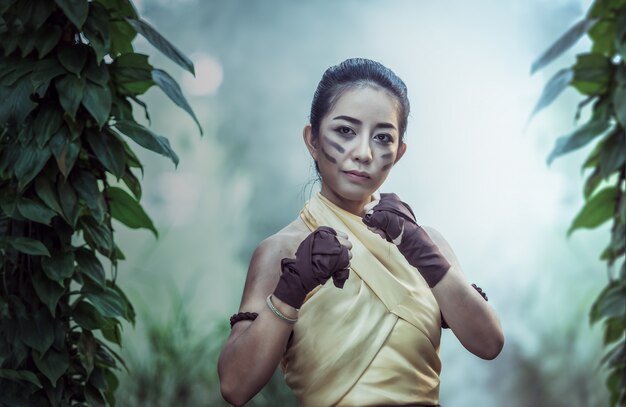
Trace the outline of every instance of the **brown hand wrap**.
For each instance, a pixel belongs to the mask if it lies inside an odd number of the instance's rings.
[[[450,267],[449,263],[440,252],[437,246],[431,239],[423,228],[416,223],[414,214],[408,205],[400,200],[396,194],[389,194],[383,193],[379,203],[373,208],[373,212],[364,216],[363,221],[367,226],[381,229],[385,234],[387,240],[391,242],[396,239],[402,234],[401,241],[397,246],[410,265],[415,266],[432,289],[443,277]]]
[[[281,263],[282,273],[273,295],[295,308],[300,308],[307,294],[318,285],[323,285],[331,276],[334,284],[337,288],[342,288],[349,275],[349,258],[348,249],[342,245],[337,239],[335,230],[329,227],[322,226],[315,230],[302,241],[295,254],[295,259],[284,258]]]

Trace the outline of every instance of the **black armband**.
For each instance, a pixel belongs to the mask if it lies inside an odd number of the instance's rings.
[[[258,313],[252,312],[240,312],[231,316],[230,320],[231,330],[235,323],[236,323],[243,320],[254,320],[258,317]]]

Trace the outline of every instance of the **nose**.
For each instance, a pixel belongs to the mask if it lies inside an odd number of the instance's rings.
[[[358,138],[357,143],[354,148],[352,154],[353,160],[363,163],[368,163],[372,161],[372,154],[369,137],[362,136]]]

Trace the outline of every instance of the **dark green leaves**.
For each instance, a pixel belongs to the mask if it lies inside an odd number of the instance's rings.
[[[571,69],[568,68],[559,70],[548,82],[545,86],[539,100],[535,106],[529,118],[531,118],[542,109],[550,105],[570,83],[574,75]]]
[[[42,355],[34,354],[33,361],[34,359],[35,364],[44,375],[49,379],[53,386],[55,386],[58,379],[65,373],[69,366],[69,356],[65,347],[62,352],[52,348]]]
[[[74,261],[75,261],[73,252],[65,252],[55,251],[51,257],[46,257],[42,258],[42,267],[47,277],[53,281],[55,281],[62,285],[63,285],[63,280],[72,276],[74,272]]]
[[[626,288],[621,283],[616,281],[608,285],[600,294],[592,306],[590,313],[590,322],[592,324],[604,318],[619,317],[623,317],[626,312]]]
[[[84,248],[80,248],[75,252],[76,259],[81,275],[88,277],[92,281],[101,287],[105,287],[105,273],[101,263],[93,252]]]
[[[89,56],[89,47],[83,44],[64,44],[58,47],[57,57],[62,66],[68,71],[78,76],[80,76],[82,70]]]
[[[80,222],[84,232],[84,238],[91,247],[99,251],[106,256],[110,256],[113,250],[113,237],[110,229],[105,224],[98,224],[90,217],[83,217]]]
[[[88,143],[100,162],[103,164],[106,169],[119,178],[123,175],[125,166],[125,158],[124,147],[122,143],[113,132],[107,129],[101,132],[97,132],[92,130],[88,130],[85,135]]]
[[[36,273],[33,277],[33,286],[37,295],[42,302],[49,309],[50,313],[53,317],[56,315],[56,307],[60,298],[65,291],[63,285],[52,281],[46,277],[43,273]]]
[[[195,75],[193,64],[186,56],[173,45],[158,33],[154,28],[144,21],[130,18],[126,18],[126,20],[137,32],[143,36],[154,46],[166,56],[179,65],[194,75]]]
[[[597,20],[595,19],[585,18],[574,25],[565,33],[535,61],[533,63],[531,67],[531,74],[542,68],[551,62],[576,43]]]
[[[616,187],[607,187],[594,195],[589,199],[574,220],[567,233],[569,235],[578,228],[594,228],[609,220],[613,215],[615,208],[618,191]]]
[[[80,29],[86,21],[89,9],[89,3],[85,1],[81,0],[55,0],[56,4],[62,9],[65,14],[69,19],[76,27]]]
[[[556,157],[557,157],[582,147],[591,141],[591,140],[607,131],[609,128],[609,121],[605,118],[598,118],[589,121],[588,123],[574,131],[572,134],[562,137],[557,140],[556,145],[547,160],[549,166]]]
[[[150,130],[140,125],[133,121],[121,120],[115,124],[116,129],[126,135],[138,144],[152,151],[170,158],[177,166],[179,161],[178,157],[171,147],[168,140],[164,137],[153,134]]]
[[[74,120],[78,109],[83,98],[84,89],[86,84],[84,78],[80,78],[69,73],[56,81],[56,86],[59,96],[59,101],[64,110],[68,113],[70,117]]]
[[[158,233],[151,220],[137,201],[123,190],[116,187],[109,187],[107,190],[107,195],[110,201],[112,216],[127,226],[134,229],[139,228],[146,228],[152,231],[158,239]]]
[[[111,110],[112,98],[111,92],[108,86],[101,86],[88,81],[85,86],[82,102],[83,105],[94,118],[101,128],[107,121]]]
[[[106,9],[97,2],[90,3],[89,14],[84,29],[84,33],[89,40],[96,53],[96,57],[98,64],[102,61],[105,55],[108,54],[111,45],[109,21],[110,17]]]
[[[136,53],[128,53],[119,56],[112,65],[112,77],[119,91],[124,94],[131,96],[142,94],[154,85],[151,73],[153,68],[148,62],[148,56]]]
[[[577,55],[577,62],[573,67],[574,73],[574,77],[571,83],[578,91],[586,95],[595,95],[604,93],[611,79],[612,64],[609,58],[603,55],[594,53],[582,54]]]
[[[40,242],[36,240],[31,238],[21,237],[16,237],[7,240],[6,243],[13,248],[18,251],[27,254],[33,255],[37,255],[50,256],[48,249]]]
[[[152,78],[154,81],[173,102],[187,112],[193,119],[196,123],[202,135],[202,128],[190,105],[189,105],[176,81],[165,71],[158,69],[154,69],[152,72]]]
[[[38,175],[50,157],[51,153],[48,148],[39,148],[32,146],[19,148],[19,158],[15,165],[15,175],[19,182],[19,188],[22,189]]]

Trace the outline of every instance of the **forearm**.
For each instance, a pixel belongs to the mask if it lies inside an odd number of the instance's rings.
[[[225,399],[234,405],[241,405],[245,403],[260,391],[270,379],[276,369],[285,350],[293,325],[280,319],[266,306],[258,313],[258,317],[251,323],[245,321],[249,326],[236,336],[231,335],[220,355],[218,366],[218,371],[222,393]],[[297,311],[273,296],[273,303],[283,314],[291,318],[297,317]]]
[[[504,342],[504,338],[501,326],[495,312],[489,304],[467,281],[463,274],[453,265],[433,289],[431,290],[436,299],[448,325],[465,348],[474,354],[484,359],[494,359],[500,352]]]

